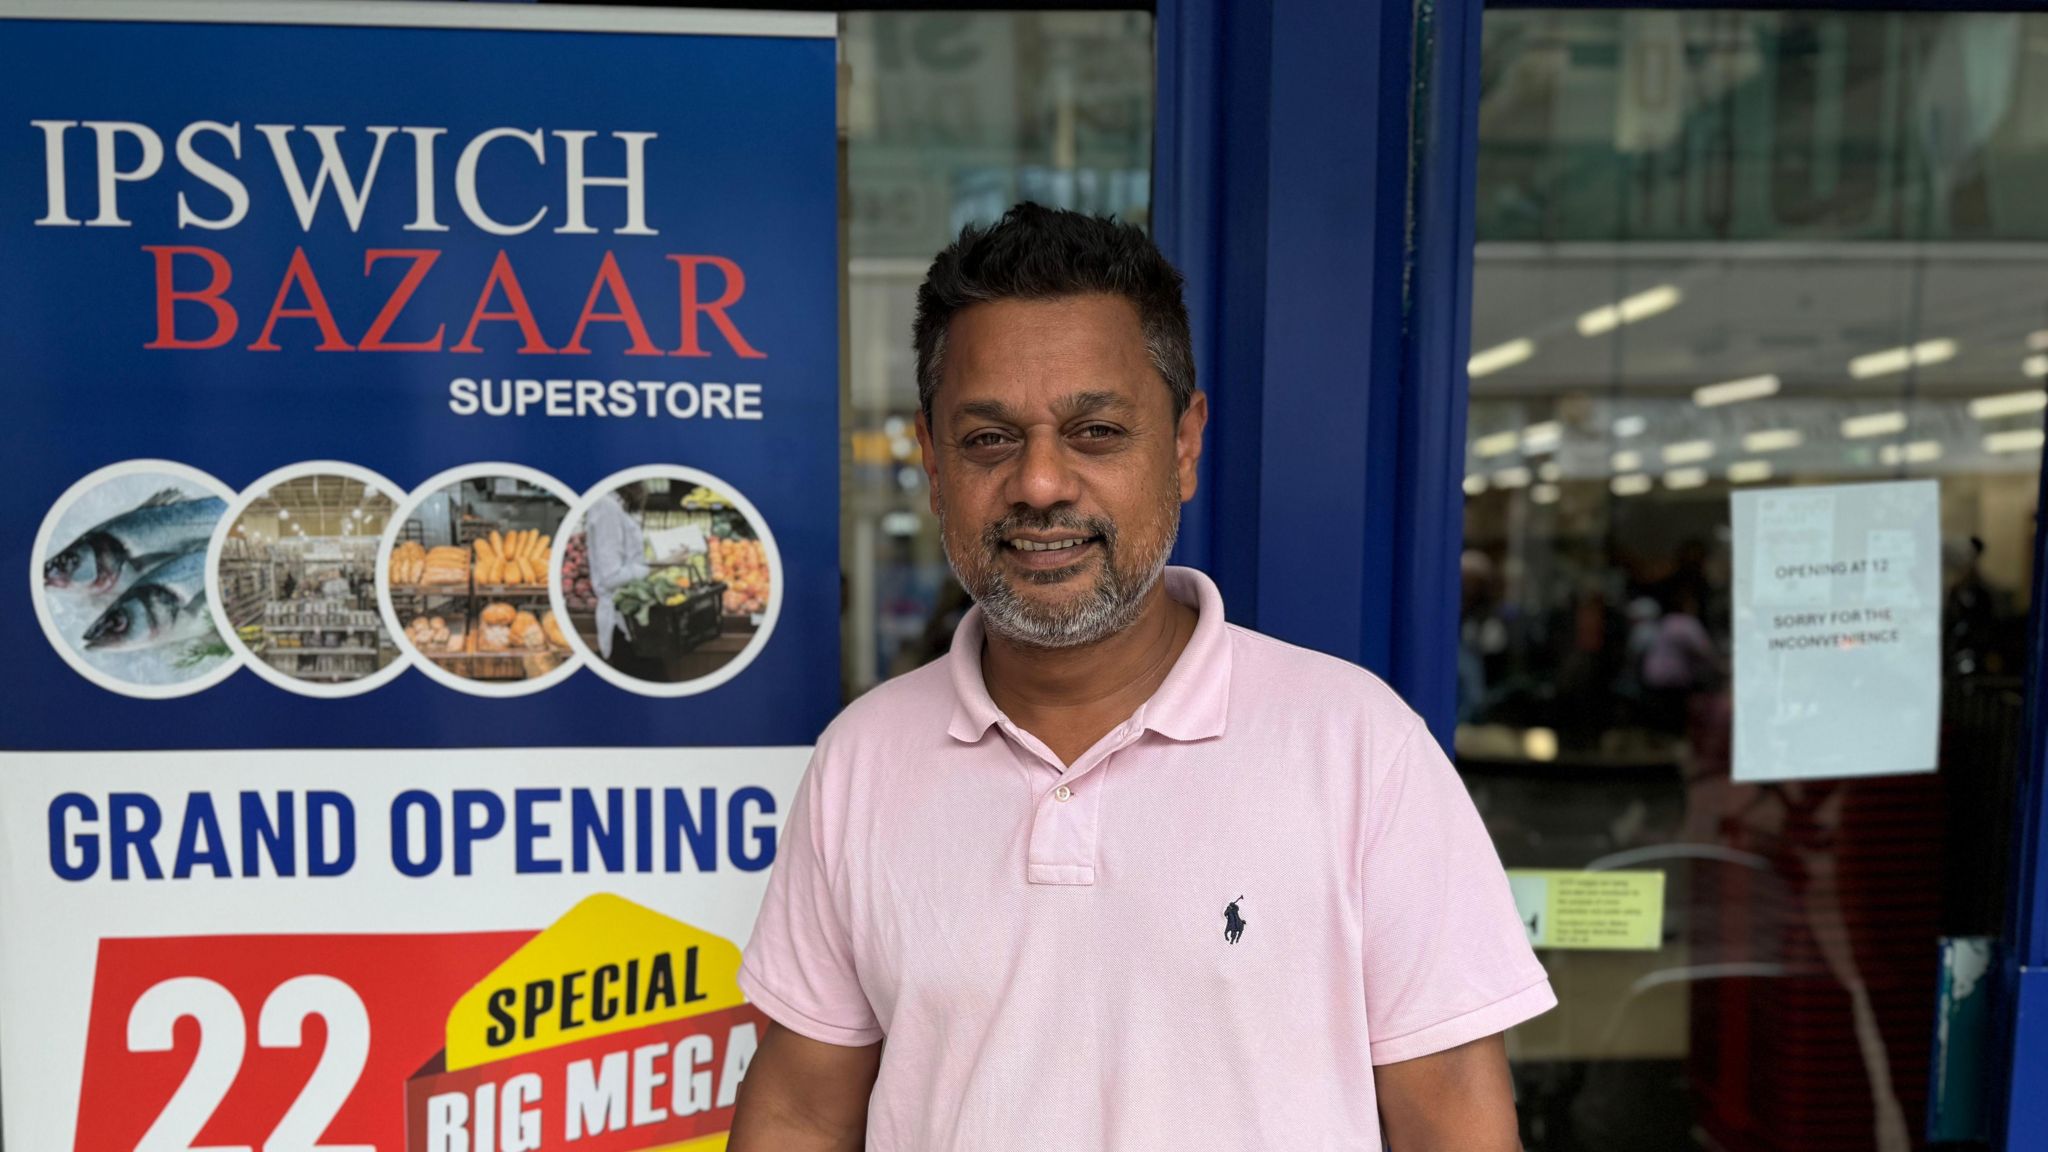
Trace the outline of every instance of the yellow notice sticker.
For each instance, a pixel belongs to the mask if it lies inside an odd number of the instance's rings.
[[[1535,948],[1592,950],[1656,950],[1661,946],[1665,877],[1662,871],[1592,872],[1561,870],[1508,870],[1509,883],[1530,944]]]

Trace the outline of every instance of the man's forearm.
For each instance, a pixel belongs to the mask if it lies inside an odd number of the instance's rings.
[[[1501,1036],[1496,1035],[1415,1060],[1381,1066],[1374,1072],[1384,1132],[1392,1152],[1519,1152],[1520,1146],[1512,1083]]]
[[[791,1105],[789,1101],[758,1098],[767,1094],[759,1093],[750,1100],[749,1091],[743,1081],[727,1152],[859,1152],[864,1146],[864,1125],[834,1125]]]

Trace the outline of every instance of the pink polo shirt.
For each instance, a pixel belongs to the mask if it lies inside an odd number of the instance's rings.
[[[882,685],[850,706],[822,736],[793,806],[739,981],[747,996],[784,1027],[824,1042],[857,1046],[887,1039],[869,1111],[869,1152],[1084,1152],[1091,1149],[1257,1152],[1380,1152],[1373,1066],[1422,1056],[1507,1029],[1556,1003],[1515,911],[1501,865],[1461,782],[1424,726],[1387,686],[1362,669],[1228,624],[1214,583],[1193,569],[1168,568],[1166,589],[1201,616],[1190,643],[1152,699],[1068,767],[996,708],[981,677],[982,621],[977,608],[960,624],[950,657]]]

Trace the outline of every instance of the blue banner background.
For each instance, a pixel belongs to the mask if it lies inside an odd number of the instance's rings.
[[[9,410],[0,422],[0,547],[13,580],[27,580],[34,537],[47,510],[79,477],[118,460],[161,457],[208,471],[236,490],[283,464],[334,458],[376,470],[407,491],[452,465],[499,459],[541,469],[581,492],[615,470],[650,463],[686,464],[721,476],[758,506],[779,544],[786,580],[781,619],[761,655],[734,680],[694,698],[643,699],[582,671],[543,693],[506,701],[464,696],[413,672],[350,700],[298,698],[243,671],[199,694],[164,702],[129,699],[99,688],[67,668],[42,635],[23,583],[0,618],[0,750],[805,744],[812,741],[838,705],[837,278],[834,44],[829,40],[537,32],[7,21],[0,45],[0,389]],[[435,248],[443,253],[388,339],[460,338],[498,250],[508,253],[549,344],[566,344],[605,251],[614,253],[657,345],[678,345],[676,254],[722,255],[746,270],[746,294],[729,315],[766,360],[739,359],[706,318],[699,327],[710,358],[628,357],[622,324],[593,323],[586,356],[516,355],[518,327],[488,322],[478,332],[485,353],[316,352],[312,320],[280,320],[276,352],[250,352],[297,246],[303,248],[347,340],[358,340],[410,263],[386,259],[364,276],[366,248]],[[448,381],[459,376],[761,382],[762,421],[456,416],[448,407]],[[303,233],[258,123],[343,125],[342,150],[359,182],[372,149],[368,125],[446,127],[436,152],[439,232],[403,232],[415,213],[412,140],[393,135],[359,231],[352,233],[330,187],[310,233]],[[141,121],[164,138],[165,163],[154,179],[120,186],[125,228],[35,226],[46,210],[41,119]],[[566,211],[561,143],[551,135],[545,167],[517,140],[498,140],[484,151],[479,199],[501,221],[522,221],[544,203],[549,216],[524,236],[491,236],[470,225],[457,203],[453,170],[463,143],[498,127],[595,130],[585,149],[590,175],[622,174],[625,148],[610,133],[647,130],[647,238],[613,233],[625,221],[624,190],[593,186],[585,196],[595,235],[554,235]],[[206,245],[231,261],[240,330],[227,346],[207,351],[145,350],[156,331],[153,244]],[[231,231],[176,228],[177,193],[208,217],[224,213],[226,198],[177,166],[176,133],[197,119],[241,124],[241,160],[224,164],[250,188],[250,214]],[[67,133],[69,213],[83,222],[97,210],[92,133]],[[186,332],[211,329],[201,305],[179,304]],[[310,185],[320,158],[300,131],[300,167]],[[198,287],[203,268],[181,260],[179,288]],[[204,136],[201,151],[220,162],[226,141]]]

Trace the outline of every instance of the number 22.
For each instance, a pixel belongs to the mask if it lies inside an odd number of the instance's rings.
[[[252,1152],[247,1144],[198,1148],[193,1145],[238,1076],[246,1050],[246,1021],[235,997],[223,986],[205,978],[181,977],[157,983],[136,1000],[128,1018],[127,1043],[130,1052],[171,1052],[176,1022],[189,1016],[201,1026],[199,1048],[182,1083],[137,1145],[134,1152]],[[377,1152],[370,1146],[317,1144],[358,1081],[369,1056],[370,1024],[363,1002],[349,986],[327,975],[302,975],[279,985],[265,1001],[258,1021],[258,1044],[269,1049],[301,1047],[305,1018],[319,1014],[327,1023],[327,1045],[305,1086],[265,1142],[261,1152]]]

